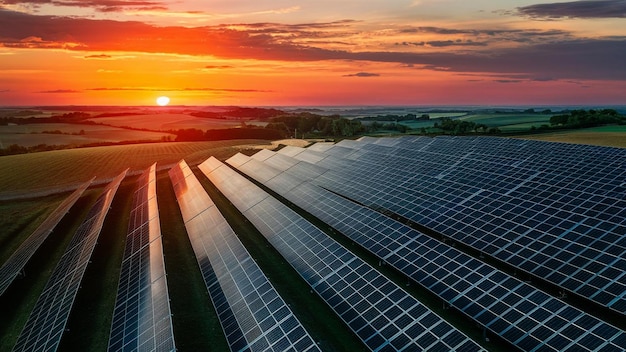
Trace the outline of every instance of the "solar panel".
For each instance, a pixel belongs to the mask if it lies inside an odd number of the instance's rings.
[[[105,218],[117,189],[124,178],[128,169],[116,177],[105,189],[90,210],[86,218],[77,230],[66,250],[53,272],[28,319],[14,347],[13,351],[56,351],[60,341],[81,281],[96,243]]]
[[[482,350],[480,346],[456,329],[369,265],[289,208],[225,165],[219,165],[213,157],[208,162],[200,164],[200,168],[228,199],[236,198],[238,193],[255,194],[247,198],[255,204],[234,202],[246,217],[268,240],[313,289],[339,316],[371,350],[442,350],[471,351]]]
[[[622,314],[626,314],[626,238],[626,177],[624,173],[626,154],[624,149],[495,138],[419,138],[393,148],[363,143],[358,161],[342,159],[345,167],[333,169],[333,177],[319,178],[316,182],[370,206],[387,209],[475,248],[509,264]],[[330,164],[327,157],[318,164],[336,165],[337,160]],[[347,152],[354,156],[356,148]]]
[[[551,344],[555,340],[567,341],[575,350],[594,350],[582,342],[570,339],[559,331],[548,326],[547,322],[566,308],[573,315],[563,327],[584,325],[582,335],[603,335],[605,331],[611,331],[603,337],[602,348],[620,348],[610,341],[626,336],[624,332],[584,313],[536,289],[531,286],[449,246],[420,233],[377,212],[359,205],[302,180],[298,187],[287,190],[278,186],[271,189],[335,228],[380,258],[422,285],[471,318],[495,333],[504,337],[511,343],[525,350],[532,350],[539,347],[560,349]],[[256,179],[256,175],[266,173],[272,158],[266,156],[263,163],[253,158],[244,163],[241,156],[237,156],[239,170]],[[519,313],[516,320],[508,321],[501,315],[521,308],[525,310]],[[532,339],[521,340],[503,332],[513,329]],[[289,167],[288,172],[293,172],[300,164]],[[531,315],[534,319],[530,325],[525,321]]]
[[[231,350],[236,351],[248,350],[255,351],[320,351],[316,344],[252,258],[185,162],[182,161],[169,171],[188,234],[210,295]]]
[[[137,188],[134,192],[123,260],[122,264],[108,347],[108,351],[176,351],[175,347],[166,277],[156,191],[156,163],[149,168],[137,179]]]
[[[3,265],[0,269],[0,294],[1,296],[23,269],[35,252],[48,237],[49,235],[69,210],[82,195],[95,178],[80,186],[53,211],[34,231],[19,247]]]

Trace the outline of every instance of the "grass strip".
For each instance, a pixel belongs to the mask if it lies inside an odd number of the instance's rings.
[[[186,232],[183,221],[169,177],[166,171],[157,173],[157,193],[163,238],[163,243],[171,310],[173,315],[172,319],[176,348],[181,351],[228,351],[229,348],[214,308],[212,304],[192,247]]]

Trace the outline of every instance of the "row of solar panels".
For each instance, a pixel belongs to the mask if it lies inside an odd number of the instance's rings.
[[[434,293],[490,330],[524,350],[544,349],[561,350],[567,349],[578,350],[612,350],[626,344],[626,336],[619,330],[534,288],[447,245],[418,232],[379,213],[312,184],[309,180],[325,172],[322,168],[279,154],[263,151],[251,158],[238,154],[227,162],[335,228]]]
[[[108,185],[89,211],[85,219],[76,231],[59,262],[53,271],[37,301],[12,351],[56,351],[60,342],[76,296],[105,219],[119,185],[126,175],[125,170]],[[30,257],[37,248],[29,245],[29,250],[34,251],[28,255]],[[83,186],[79,190],[81,194],[87,186]],[[76,193],[69,198],[74,200]],[[41,244],[44,238],[36,241]],[[49,233],[52,229],[44,231]],[[36,231],[35,236],[40,236]],[[55,220],[54,225],[59,222]]]
[[[166,281],[156,194],[156,165],[152,165],[137,181],[137,189],[134,194],[112,325],[108,350],[113,351],[175,351]],[[56,351],[61,341],[74,301],[102,228],[106,216],[122,180],[127,176],[125,170],[107,186],[91,208],[82,224],[78,228],[50,277],[15,344],[13,351]],[[2,267],[3,287],[7,288],[67,212],[89,186],[90,181],[80,187],[55,210],[20,247],[16,252]]]
[[[626,314],[626,203],[626,153],[623,149],[568,145],[494,138],[406,138],[392,147],[362,141],[341,143],[326,150],[324,158],[310,149],[301,154],[316,154],[317,164],[333,171],[315,182],[369,206],[388,210],[464,243],[520,269],[622,314]],[[301,155],[306,161],[312,157]]]

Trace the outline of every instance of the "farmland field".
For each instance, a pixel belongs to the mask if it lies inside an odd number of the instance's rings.
[[[602,146],[626,148],[626,126],[603,126],[594,128],[566,131],[524,136],[519,138],[557,142],[596,145]]]
[[[0,126],[0,148],[5,148],[13,144],[28,147],[41,144],[54,145],[79,145],[102,142],[143,141],[147,141],[151,140],[158,141],[165,137],[173,140],[176,136],[172,134],[161,132],[138,131],[115,127],[95,125],[69,124],[63,123],[43,123],[41,124],[33,124]],[[58,133],[48,133],[54,131]]]
[[[439,117],[449,117],[455,120],[459,120],[471,122],[478,124],[483,124],[489,127],[494,127],[499,128],[502,132],[509,133],[524,132],[528,131],[533,127],[538,128],[542,125],[549,124],[549,120],[552,115],[548,114],[501,113],[462,114],[457,113],[442,113],[438,114],[430,114],[431,120],[400,121],[399,123],[408,127],[414,130],[418,130],[422,128],[428,129],[433,127],[435,123],[440,123]],[[391,123],[396,121],[388,121],[384,123]]]
[[[120,116],[110,117],[101,117],[89,119],[89,120],[97,123],[120,127],[132,126],[132,128],[168,131],[166,130],[187,129],[193,128],[204,130],[234,128],[239,127],[243,124],[240,120],[228,119],[203,118],[181,113],[170,113],[168,114],[160,113],[154,114]],[[264,126],[265,123],[246,121],[246,124],[251,124]]]
[[[26,238],[25,236],[30,235],[36,228],[69,194],[62,194],[16,202],[0,201],[0,227],[2,230],[0,233],[0,263],[4,263],[17,248],[20,243]]]
[[[496,127],[505,132],[517,132],[528,131],[533,126],[537,128],[545,124],[549,125],[552,114],[526,114],[510,113],[508,114],[486,114],[468,115],[461,118],[461,120],[473,122],[477,124],[483,124],[489,127]]]
[[[70,189],[94,176],[98,177],[95,183],[101,183],[115,176],[125,169],[130,168],[129,172],[140,172],[156,161],[159,167],[177,162],[184,158],[191,164],[200,162],[212,155],[219,157],[228,157],[240,149],[239,145],[268,144],[268,141],[243,140],[233,140],[231,141],[203,142],[177,142],[71,149],[0,157],[0,199],[8,199],[15,197],[42,194],[48,194],[51,190]]]

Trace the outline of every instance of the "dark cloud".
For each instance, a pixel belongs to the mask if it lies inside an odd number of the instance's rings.
[[[494,82],[507,84],[510,83],[517,83],[524,82],[521,80],[509,80],[501,79],[499,80],[494,80]]]
[[[114,12],[126,9],[159,10],[167,10],[167,7],[163,5],[163,2],[157,1],[118,0],[0,0],[0,5],[18,5],[16,4],[38,7],[42,5],[67,6],[72,7],[93,8],[102,12]]]
[[[432,47],[440,47],[461,46],[486,46],[489,44],[482,42],[477,42],[470,40],[447,40],[443,41],[434,41],[426,42],[426,44]]]
[[[477,36],[500,37],[510,37],[514,36],[527,37],[535,37],[558,36],[568,35],[569,32],[558,30],[521,29],[490,29],[486,28],[478,29],[456,29],[436,27],[409,27],[399,30],[399,33],[424,33],[444,35],[470,35]]]
[[[575,40],[537,45],[476,52],[428,53],[368,52],[349,54],[351,59],[385,62],[400,62],[406,64],[422,65],[423,67],[452,72],[509,75],[518,75],[523,74],[525,79],[532,79],[538,77],[550,77],[556,79],[578,79],[626,80],[626,69],[624,69],[623,59],[626,54],[626,41],[600,40],[589,40]]]
[[[396,43],[396,45],[409,46],[415,46],[426,47],[426,46],[438,48],[444,47],[465,46],[472,46],[476,47],[483,46],[488,46],[488,43],[482,42],[478,42],[471,40],[464,40],[459,39],[455,40],[448,40],[423,42],[406,42]]]
[[[626,18],[626,0],[585,0],[579,1],[556,3],[537,4],[518,8],[520,14],[534,18],[547,18],[551,19],[566,18]]]
[[[362,72],[357,72],[359,73],[344,75],[344,77],[378,77],[381,75],[376,73]]]
[[[552,77],[536,77],[531,80],[538,82],[543,82],[556,81],[558,80]]]
[[[73,93],[77,93],[81,92],[79,90],[65,89],[58,89],[56,90],[41,91],[37,93],[54,94],[64,94]]]
[[[6,93],[11,91],[8,89],[0,89],[0,93]]]

